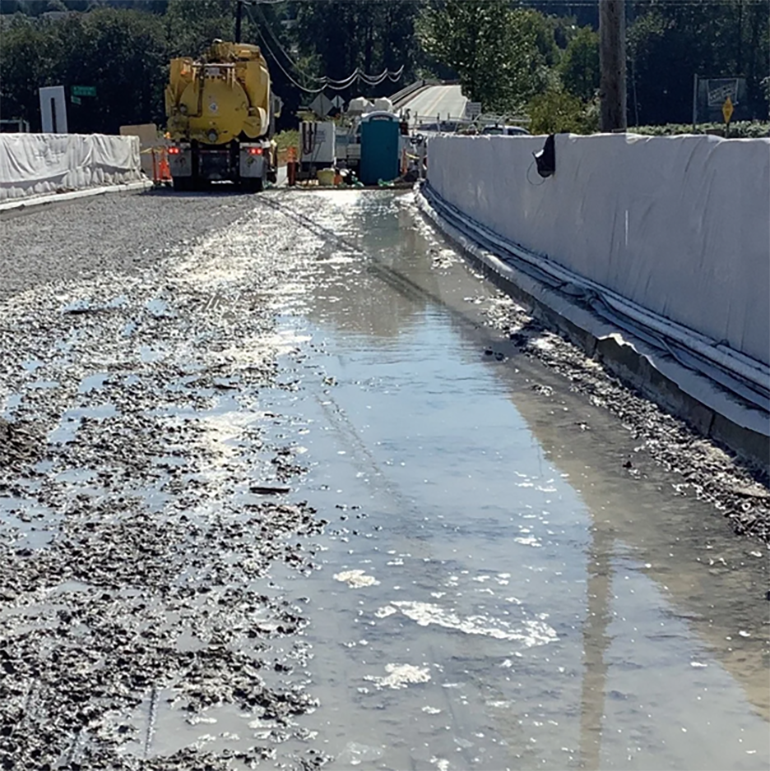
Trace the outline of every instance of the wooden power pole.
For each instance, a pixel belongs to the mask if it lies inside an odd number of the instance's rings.
[[[601,131],[606,132],[627,129],[626,94],[626,45],[625,0],[599,0],[600,20],[600,60],[601,74],[600,89],[601,111]]]

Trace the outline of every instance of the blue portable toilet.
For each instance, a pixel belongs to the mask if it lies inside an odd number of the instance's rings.
[[[400,162],[399,151],[401,126],[398,116],[390,112],[378,111],[363,116],[360,121],[361,157],[359,169],[359,179],[365,185],[376,185],[380,180],[389,182],[398,178]]]

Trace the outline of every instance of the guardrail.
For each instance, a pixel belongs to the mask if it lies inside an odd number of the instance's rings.
[[[389,97],[393,103],[395,108],[401,107],[403,103],[421,91],[433,86],[450,84],[444,81],[433,79],[421,79],[400,90],[390,97]]]
[[[487,126],[528,126],[531,122],[530,118],[523,116],[492,116],[483,114],[473,118],[462,117],[452,118],[441,118],[436,115],[411,115],[409,119],[410,125],[414,128],[440,133],[454,133],[460,131],[479,131]]]

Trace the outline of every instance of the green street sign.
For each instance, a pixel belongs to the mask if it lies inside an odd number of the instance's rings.
[[[81,104],[82,102],[81,98],[77,96],[72,95],[71,98],[71,102],[74,104]]]
[[[96,97],[96,88],[92,86],[73,86],[71,90],[73,96],[85,96]]]

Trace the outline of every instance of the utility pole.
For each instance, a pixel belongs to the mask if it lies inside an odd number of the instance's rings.
[[[627,129],[626,70],[626,45],[625,0],[599,0],[600,22],[600,58],[601,74],[600,89],[601,111],[601,131],[606,132]]]
[[[236,0],[236,9],[235,32],[235,43],[241,43],[242,29],[243,0]]]

